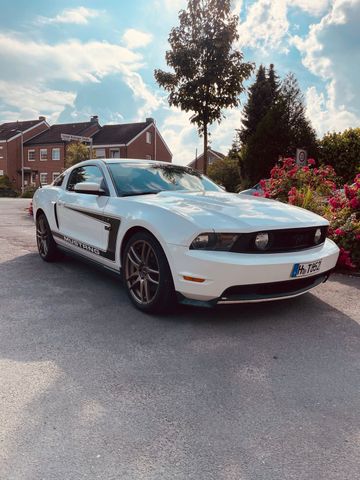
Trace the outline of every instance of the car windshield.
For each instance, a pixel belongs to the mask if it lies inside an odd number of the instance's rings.
[[[146,194],[155,194],[164,191],[222,191],[220,187],[207,178],[190,168],[173,165],[168,165],[153,163],[142,163],[132,164],[120,163],[109,163],[108,167],[110,171],[119,196],[126,196]]]

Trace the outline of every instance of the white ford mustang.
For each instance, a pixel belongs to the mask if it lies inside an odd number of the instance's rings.
[[[164,311],[177,301],[207,305],[270,300],[297,296],[325,281],[336,264],[339,252],[337,246],[326,237],[328,222],[323,218],[303,209],[266,199],[227,193],[207,178],[188,168],[160,162],[137,160],[91,160],[80,163],[67,170],[50,185],[37,190],[33,200],[39,255],[48,262],[58,258],[59,248],[75,252],[121,274],[129,297],[136,307],[147,312]]]

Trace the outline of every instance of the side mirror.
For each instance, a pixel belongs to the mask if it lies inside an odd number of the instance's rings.
[[[104,189],[102,189],[100,185],[96,183],[92,182],[80,182],[76,184],[75,183],[74,190],[75,192],[80,193],[96,195],[100,196],[105,194],[106,193]]]

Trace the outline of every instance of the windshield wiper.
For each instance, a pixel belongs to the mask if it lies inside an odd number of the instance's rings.
[[[156,194],[160,193],[163,190],[155,190],[153,191],[135,192],[130,192],[122,193],[121,195],[122,197],[131,196],[143,195]]]

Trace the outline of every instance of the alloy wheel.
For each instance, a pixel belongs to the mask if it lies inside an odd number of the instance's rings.
[[[125,263],[125,279],[130,292],[134,299],[139,303],[143,305],[150,304],[155,297],[159,288],[160,272],[158,259],[154,250],[150,244],[144,240],[138,240],[131,245],[127,252]]]
[[[49,235],[45,217],[42,215],[38,218],[36,228],[36,234],[38,250],[41,256],[45,258],[48,253],[49,249]]]

